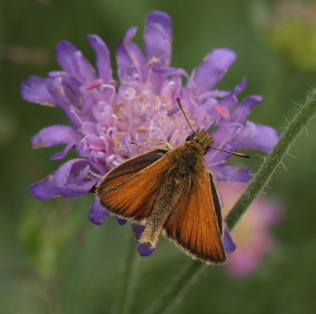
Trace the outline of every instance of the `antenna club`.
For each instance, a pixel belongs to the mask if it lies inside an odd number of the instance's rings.
[[[229,151],[215,147],[210,145],[209,147],[213,148],[214,149],[228,153],[239,157],[246,158],[250,158],[250,156],[246,154],[234,152]]]

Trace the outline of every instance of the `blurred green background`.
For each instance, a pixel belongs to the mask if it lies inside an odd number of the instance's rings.
[[[33,151],[29,138],[47,125],[69,123],[61,110],[38,106],[24,101],[20,94],[20,83],[31,75],[46,76],[47,72],[59,69],[55,57],[55,46],[61,39],[71,41],[94,63],[94,56],[86,38],[87,33],[99,34],[109,46],[114,65],[116,46],[129,27],[136,26],[140,28],[136,41],[143,47],[144,20],[151,10],[163,10],[173,17],[174,43],[173,66],[183,68],[190,72],[211,49],[228,46],[238,54],[238,58],[221,83],[222,88],[232,89],[245,76],[249,82],[243,95],[260,94],[266,98],[252,114],[250,119],[261,124],[270,124],[281,132],[298,110],[298,104],[304,103],[307,91],[316,86],[316,74],[313,70],[313,60],[307,60],[301,68],[290,57],[290,47],[272,49],[286,39],[300,49],[298,56],[304,59],[304,52],[315,43],[292,31],[286,36],[286,28],[274,37],[271,29],[262,30],[273,13],[266,12],[276,3],[244,0],[197,0],[193,1],[167,0],[93,0],[87,1],[65,0],[2,0],[0,4],[0,145],[1,149],[0,244],[0,313],[77,313],[111,313],[120,300],[119,287],[121,281],[130,230],[128,226],[119,226],[111,216],[101,228],[89,223],[88,214],[93,195],[74,200],[58,199],[42,202],[31,197],[28,187],[54,170],[64,161],[50,161],[49,157],[60,149],[55,147]],[[314,191],[316,172],[316,142],[314,138],[316,123],[312,122],[293,147],[284,162],[287,170],[280,168],[266,190],[267,196],[282,202],[285,207],[285,218],[273,231],[278,243],[276,250],[264,260],[263,265],[251,276],[244,278],[232,277],[217,267],[208,267],[197,283],[186,295],[183,302],[176,308],[175,313],[316,313],[315,289],[316,279],[316,238],[315,234],[316,202]],[[165,239],[161,239],[159,247],[152,257],[140,259],[139,278],[136,283],[136,294],[132,312],[141,313],[157,298],[183,266],[190,262],[189,258]],[[254,152],[249,163],[255,173],[263,159]]]

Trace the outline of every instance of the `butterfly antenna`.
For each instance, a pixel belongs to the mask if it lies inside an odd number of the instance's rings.
[[[233,155],[240,157],[246,158],[250,158],[250,156],[246,154],[234,152],[229,151],[218,148],[210,145],[209,147],[210,147],[217,150],[232,154]]]
[[[176,98],[179,106],[187,122],[194,134],[196,134],[196,133],[190,124],[190,123],[184,111],[182,103],[180,99],[178,98]]]

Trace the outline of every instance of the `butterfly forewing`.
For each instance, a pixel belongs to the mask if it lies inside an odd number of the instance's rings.
[[[150,214],[154,205],[163,182],[166,173],[172,162],[172,156],[175,152],[171,150],[168,154],[152,163],[148,166],[137,172],[132,175],[129,169],[130,165],[126,165],[129,161],[116,168],[106,176],[99,186],[97,194],[100,202],[108,211],[125,219],[132,219],[139,222],[147,218]],[[120,181],[119,169],[117,173],[116,170],[121,166],[124,179]],[[149,155],[150,159],[154,159],[154,156]],[[137,158],[143,157],[143,155]]]
[[[157,149],[152,151],[151,151],[141,155],[128,160],[124,162],[112,170],[106,175],[98,186],[97,191],[97,196],[99,196],[107,190],[121,183],[127,179],[134,175],[138,172],[151,165],[158,160],[164,156],[168,152],[165,150]]]
[[[222,237],[221,233],[222,227],[221,213],[219,220],[217,212],[221,209],[214,206],[219,206],[218,197],[213,200],[209,171],[205,168],[203,172],[192,179],[189,191],[185,192],[182,199],[168,218],[164,225],[164,229],[166,236],[172,239],[186,252],[194,258],[199,259],[207,263],[222,264],[226,261],[226,256],[222,241]]]

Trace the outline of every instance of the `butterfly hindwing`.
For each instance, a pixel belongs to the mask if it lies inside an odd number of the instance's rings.
[[[174,240],[183,250],[194,258],[202,260],[210,264],[222,264],[226,261],[226,256],[222,241],[222,220],[221,211],[218,198],[213,181],[206,167],[201,174],[195,176],[191,180],[191,185],[188,191],[184,191],[181,200],[164,224],[164,231],[166,236]]]
[[[149,216],[154,205],[164,179],[165,174],[172,162],[172,156],[175,151],[170,151],[167,155],[165,150],[157,150],[159,154],[164,156],[152,162],[146,167],[140,167],[139,163],[143,166],[147,163],[141,159],[145,156],[148,162],[154,160],[155,156],[145,154],[135,158],[140,158],[140,162],[130,163],[133,159],[126,162],[111,171],[103,180],[99,185],[97,193],[101,204],[111,213],[126,219],[141,222]],[[132,171],[133,167],[138,169],[138,171]]]

